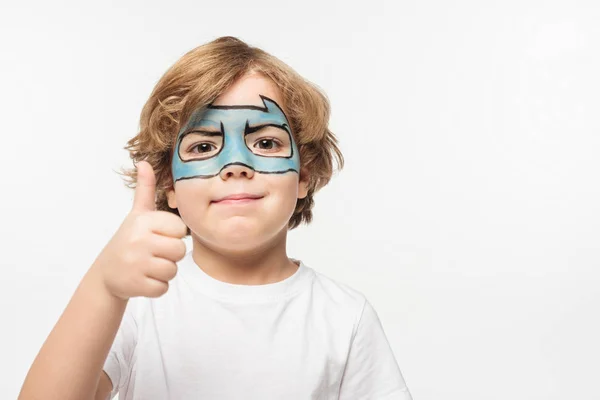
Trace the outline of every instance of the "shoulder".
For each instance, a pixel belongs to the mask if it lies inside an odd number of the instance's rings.
[[[325,293],[332,297],[332,300],[338,300],[348,304],[357,303],[361,303],[365,301],[365,295],[360,291],[339,280],[333,278],[320,272],[314,270],[314,284]]]
[[[317,271],[313,270],[314,274],[313,285],[313,296],[316,301],[320,301],[322,306],[327,310],[342,314],[350,318],[357,324],[364,309],[368,302],[366,296],[360,291],[339,280],[333,278]]]

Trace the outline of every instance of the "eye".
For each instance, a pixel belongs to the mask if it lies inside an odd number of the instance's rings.
[[[198,154],[209,152],[217,148],[213,144],[205,142],[204,143],[200,143],[195,145],[190,148],[191,153],[200,153]],[[198,149],[198,152],[193,150]]]
[[[272,150],[277,149],[281,146],[280,145],[276,140],[269,138],[263,138],[265,139],[261,139],[254,144],[254,147],[257,147],[262,150]]]

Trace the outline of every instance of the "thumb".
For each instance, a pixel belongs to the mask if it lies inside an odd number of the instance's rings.
[[[136,211],[152,211],[156,210],[155,200],[156,184],[156,178],[152,166],[146,161],[141,161],[136,164],[137,172],[137,184],[135,189],[133,205],[132,209]]]

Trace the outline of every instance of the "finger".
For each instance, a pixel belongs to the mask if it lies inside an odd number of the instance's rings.
[[[158,280],[152,278],[146,277],[144,280],[140,295],[146,297],[159,297],[167,292],[169,287],[169,283]]]
[[[150,240],[150,251],[153,256],[166,259],[175,262],[179,261],[185,256],[186,250],[185,242],[181,239],[157,234],[153,234]]]
[[[165,259],[166,258],[153,257],[147,266],[146,275],[148,277],[165,282],[168,282],[176,276],[178,268],[175,262]]]
[[[155,201],[156,187],[156,178],[152,166],[146,161],[141,161],[136,164],[137,172],[137,182],[134,195],[133,210],[140,211],[152,211],[156,209]]]
[[[175,238],[184,238],[187,234],[187,227],[181,218],[175,214],[167,211],[158,211],[153,213],[150,224],[150,228],[154,233]]]

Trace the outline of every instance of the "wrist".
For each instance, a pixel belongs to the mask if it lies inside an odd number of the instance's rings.
[[[90,269],[87,274],[92,286],[94,287],[95,291],[99,292],[103,296],[108,297],[114,302],[126,304],[128,300],[118,296],[111,291],[107,284],[100,266],[94,263]]]

